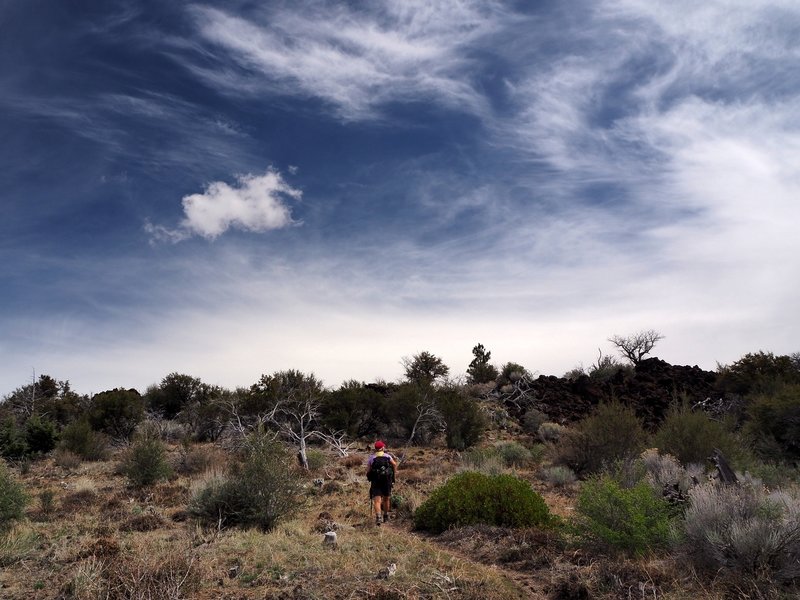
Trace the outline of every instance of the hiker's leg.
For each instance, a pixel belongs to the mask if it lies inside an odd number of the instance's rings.
[[[376,516],[380,516],[382,507],[382,497],[379,495],[375,495],[372,499],[373,510]]]
[[[382,497],[381,505],[383,517],[383,521],[386,522],[389,520],[390,502],[390,498],[391,500],[390,494]]]

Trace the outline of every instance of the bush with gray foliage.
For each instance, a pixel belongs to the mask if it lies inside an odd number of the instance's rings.
[[[726,571],[733,575],[761,579],[765,578],[780,582],[789,582],[800,578],[800,495],[781,491],[769,492],[761,486],[752,484],[726,485],[707,483],[694,488],[689,492],[690,504],[685,515],[686,552],[695,566],[710,572]]]

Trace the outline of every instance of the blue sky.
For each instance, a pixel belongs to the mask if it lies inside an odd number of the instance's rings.
[[[797,352],[800,315],[800,5],[794,0],[498,2],[469,0],[208,2],[6,0],[0,7],[0,395],[30,380],[33,370],[70,381],[83,394],[115,387],[144,388],[174,370],[225,386],[250,385],[262,374],[292,367],[315,373],[332,387],[349,378],[395,380],[402,372],[400,359],[426,349],[442,357],[456,375],[464,372],[478,341],[491,350],[494,362],[518,361],[534,372],[557,375],[613,350],[606,338],[653,327],[666,336],[654,353],[672,363],[714,368],[752,351]]]

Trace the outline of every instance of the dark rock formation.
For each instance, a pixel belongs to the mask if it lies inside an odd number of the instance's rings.
[[[715,395],[714,385],[717,373],[703,370],[696,366],[683,366],[671,365],[657,358],[642,360],[630,373],[621,369],[609,379],[596,380],[586,375],[573,379],[544,376],[533,379],[524,378],[510,385],[494,390],[491,395],[505,405],[511,415],[521,419],[530,408],[536,408],[547,414],[551,421],[567,424],[577,421],[588,415],[598,403],[614,399],[632,407],[648,428],[653,429],[661,422],[671,403],[684,397],[693,405],[702,403]]]

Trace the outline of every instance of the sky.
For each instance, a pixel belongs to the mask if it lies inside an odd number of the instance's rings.
[[[786,354],[800,351],[800,4],[795,0],[558,0],[516,1],[430,0],[165,2],[144,0],[0,0],[0,397],[45,372],[83,394],[131,386],[142,391],[174,371],[227,387],[249,386],[265,374],[292,368],[315,374],[332,388],[348,379],[393,381],[403,376],[402,359],[426,350],[442,358],[455,376],[463,375],[478,342],[491,351],[494,365],[515,361],[535,373],[555,376],[615,351],[607,338],[653,328],[665,336],[652,353],[669,362],[713,369],[757,350]]]

